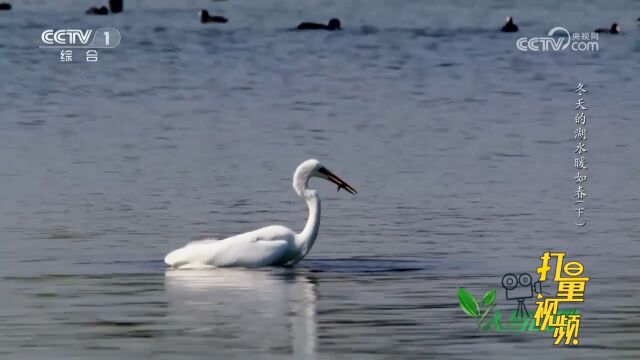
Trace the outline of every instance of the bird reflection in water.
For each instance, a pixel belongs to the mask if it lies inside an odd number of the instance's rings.
[[[293,269],[268,269],[252,270],[233,268],[220,268],[213,270],[167,270],[165,274],[165,288],[168,299],[168,320],[190,333],[189,337],[202,338],[216,347],[233,348],[258,351],[279,352],[313,358],[315,354],[317,338],[316,309],[317,291],[315,281],[311,276]]]

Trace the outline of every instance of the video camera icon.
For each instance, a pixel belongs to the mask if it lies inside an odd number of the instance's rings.
[[[534,298],[534,294],[543,294],[542,282],[533,282],[530,274],[524,273],[518,275],[511,273],[503,275],[502,281],[502,285],[505,290],[507,300],[518,300],[518,306],[516,316],[523,317],[525,313],[528,318],[529,314],[526,308],[524,300]]]

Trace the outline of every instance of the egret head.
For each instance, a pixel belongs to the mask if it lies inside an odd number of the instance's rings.
[[[309,159],[300,164],[295,171],[293,179],[293,185],[294,189],[298,195],[302,196],[304,191],[308,186],[308,180],[312,177],[318,177],[330,181],[338,186],[338,190],[343,189],[351,194],[355,194],[358,192],[343,180],[323,166],[318,160],[313,159]]]

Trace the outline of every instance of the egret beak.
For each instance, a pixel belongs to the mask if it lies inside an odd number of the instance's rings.
[[[338,185],[338,187],[337,192],[341,189],[343,189],[348,192],[355,195],[357,191],[343,180],[336,175],[334,174],[330,171],[323,167],[318,170],[320,174],[321,174],[328,180],[332,182],[337,185]]]

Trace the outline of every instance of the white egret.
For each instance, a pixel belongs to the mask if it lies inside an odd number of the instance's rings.
[[[309,217],[303,230],[299,234],[286,227],[278,225],[272,225],[221,240],[210,239],[192,242],[183,247],[173,251],[164,258],[165,262],[173,268],[186,269],[213,267],[220,267],[239,266],[246,267],[281,266],[293,266],[305,257],[311,249],[318,234],[320,222],[320,201],[317,190],[308,189],[308,181],[313,177],[318,177],[332,182],[338,185],[338,190],[343,189],[352,194],[358,193],[355,189],[323,166],[320,162],[314,159],[303,161],[296,169],[293,176],[293,187],[296,193],[305,200],[309,210]]]

